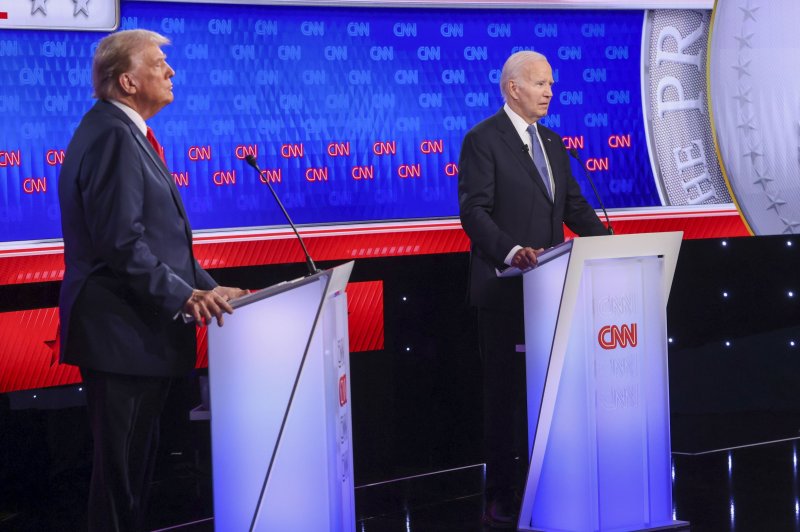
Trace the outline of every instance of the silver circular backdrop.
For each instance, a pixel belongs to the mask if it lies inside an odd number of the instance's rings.
[[[748,224],[756,235],[800,233],[800,28],[800,0],[718,0],[714,10],[709,56],[709,93],[713,127],[722,165],[736,200]]]

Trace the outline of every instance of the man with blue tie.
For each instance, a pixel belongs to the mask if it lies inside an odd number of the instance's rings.
[[[64,244],[65,271],[60,295],[61,361],[79,366],[87,392],[87,405],[94,442],[93,465],[88,508],[89,531],[142,530],[145,524],[147,496],[158,445],[159,419],[173,378],[186,375],[195,363],[195,323],[185,323],[181,315],[191,316],[196,323],[207,324],[214,318],[222,326],[224,313],[234,312],[228,301],[247,293],[241,289],[219,286],[193,257],[191,229],[180,196],[165,162],[163,149],[145,122],[173,101],[171,68],[161,47],[170,42],[164,37],[148,30],[131,30],[114,33],[101,40],[95,51],[92,69],[93,89],[98,100],[84,116],[67,149],[58,181]]]
[[[459,203],[462,226],[471,240],[469,301],[478,311],[480,348],[484,374],[484,435],[487,466],[484,523],[497,528],[511,528],[516,526],[516,514],[528,464],[524,353],[516,353],[516,345],[525,343],[521,278],[499,278],[496,271],[512,266],[523,269],[535,266],[541,251],[564,241],[564,224],[580,236],[604,235],[608,232],[584,197],[570,170],[570,161],[560,136],[537,122],[548,113],[554,83],[551,66],[544,55],[531,51],[521,51],[510,56],[501,71],[500,88],[506,104],[499,112],[473,127],[464,137],[459,164]]]

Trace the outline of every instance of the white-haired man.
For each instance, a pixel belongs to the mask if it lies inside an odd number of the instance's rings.
[[[500,88],[506,104],[500,111],[473,127],[464,137],[459,164],[459,202],[462,225],[471,241],[469,300],[478,310],[480,348],[484,369],[484,435],[487,466],[485,523],[495,527],[514,527],[521,486],[528,466],[524,354],[515,352],[515,345],[524,343],[521,278],[499,278],[494,270],[512,266],[523,269],[536,265],[538,253],[564,241],[563,223],[580,236],[609,234],[585,199],[571,172],[569,158],[560,136],[537,122],[547,114],[553,94],[552,68],[543,54],[524,50],[509,57],[501,71]]]

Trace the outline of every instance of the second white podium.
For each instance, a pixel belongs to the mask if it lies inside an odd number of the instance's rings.
[[[672,505],[667,354],[666,305],[681,242],[681,232],[580,238],[547,251],[538,267],[524,274],[527,397],[530,467],[518,524],[520,530],[601,532],[662,529],[687,525],[674,519]]]

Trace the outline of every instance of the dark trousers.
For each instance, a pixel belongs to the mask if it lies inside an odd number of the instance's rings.
[[[516,353],[516,345],[524,343],[524,325],[522,312],[513,312],[479,309],[478,316],[481,355],[483,364],[484,408],[484,440],[486,463],[486,498],[490,501],[497,499],[510,504],[515,494],[521,495],[528,467],[526,398],[525,353]]]
[[[149,486],[152,479],[159,438],[159,421],[171,383],[170,378],[133,376],[101,372],[81,367],[81,373],[87,392],[88,413],[94,442],[93,463],[88,506],[88,531],[139,531],[144,529]]]

